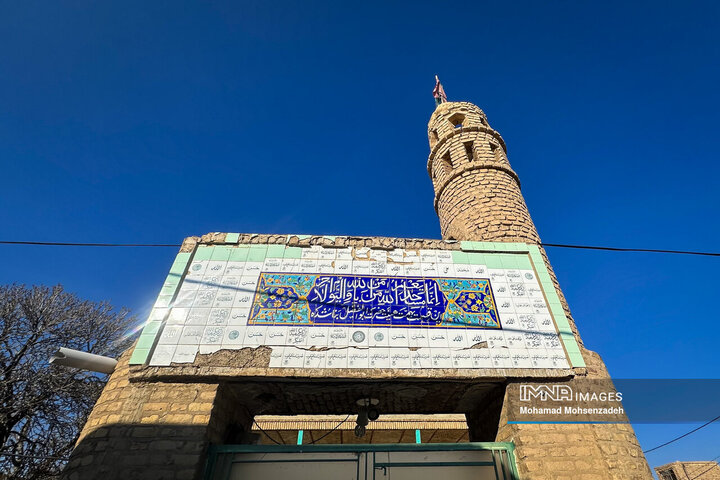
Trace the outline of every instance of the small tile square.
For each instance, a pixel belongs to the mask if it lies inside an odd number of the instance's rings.
[[[152,357],[149,363],[150,366],[169,366],[172,361],[176,348],[176,345],[158,345],[153,352]]]

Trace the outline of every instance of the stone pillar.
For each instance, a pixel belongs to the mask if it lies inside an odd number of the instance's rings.
[[[448,102],[438,106],[427,125],[431,152],[427,166],[435,191],[434,205],[440,221],[442,237],[449,240],[520,242],[540,245],[540,239],[521,193],[519,178],[510,165],[505,144],[500,134],[491,128],[483,111],[473,104],[465,102]],[[631,426],[623,424],[603,425],[542,425],[508,424],[508,411],[512,402],[517,400],[518,381],[509,381],[504,395],[496,441],[511,441],[515,443],[519,471],[522,479],[542,480],[581,479],[591,480],[620,479],[651,480],[652,475]],[[597,353],[585,349],[568,306],[544,249],[539,247],[586,364],[587,369],[576,369],[576,378],[609,378],[603,362]],[[471,438],[485,437],[488,431],[486,415],[496,410],[489,404],[468,415]]]
[[[132,373],[128,364],[131,348],[121,358],[86,423],[62,477],[67,480],[184,479],[189,480],[202,478],[208,443],[221,443],[233,432],[228,432],[228,426],[238,422],[236,413],[243,410],[229,405],[221,385],[201,383],[173,383],[132,381]],[[250,417],[246,417],[241,429],[249,429]]]

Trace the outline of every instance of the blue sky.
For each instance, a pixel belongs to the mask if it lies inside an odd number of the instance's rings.
[[[468,100],[482,107],[508,144],[510,161],[522,180],[523,192],[544,242],[717,251],[719,146],[716,140],[720,107],[720,6],[715,2],[355,2],[0,2],[0,85],[1,239],[103,242],[180,242],[183,237],[213,231],[344,234],[439,238],[439,227],[432,205],[432,187],[425,168],[428,152],[426,124],[433,109],[433,75],[440,74],[450,100]],[[549,254],[587,346],[603,356],[612,375],[623,378],[718,378],[718,258],[578,251],[551,249]],[[103,249],[0,246],[0,283],[61,284],[82,296],[126,306],[142,316],[155,297],[175,253],[174,249]],[[652,466],[678,459],[708,459],[720,454],[720,425],[714,425],[648,456]],[[651,447],[691,428],[686,425],[636,426],[643,448]]]

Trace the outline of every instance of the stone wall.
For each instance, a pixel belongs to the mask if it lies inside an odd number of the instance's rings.
[[[716,461],[697,461],[683,462],[678,461],[654,468],[660,480],[693,480],[697,479],[706,480],[720,480],[720,467]]]
[[[219,443],[223,434],[226,422],[212,411],[219,386],[212,384],[173,383],[131,383],[128,362],[131,349],[122,356],[86,423],[62,478],[67,480],[84,479],[119,479],[188,480],[198,478],[204,463],[204,456],[209,442]]]

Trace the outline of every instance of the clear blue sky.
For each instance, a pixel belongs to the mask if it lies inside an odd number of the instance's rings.
[[[439,227],[432,205],[432,187],[425,168],[428,149],[425,125],[433,109],[433,75],[439,73],[450,99],[471,101],[482,107],[508,144],[510,161],[523,182],[523,192],[544,242],[718,251],[720,64],[720,7],[717,2],[230,2],[26,2],[0,1],[0,239],[103,242],[180,242],[184,237],[214,231],[343,234],[439,238]],[[623,378],[718,378],[718,292],[720,264],[719,258],[554,250],[548,252],[587,346],[603,355],[612,375]],[[106,249],[0,246],[0,283],[61,284],[82,296],[128,306],[142,317],[157,292],[175,254],[174,249]],[[672,460],[707,459],[720,454],[720,425],[715,425],[648,456],[652,467]],[[687,425],[637,426],[640,442],[647,449],[689,429]]]

